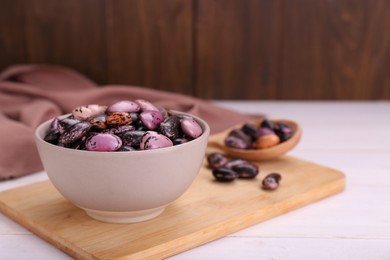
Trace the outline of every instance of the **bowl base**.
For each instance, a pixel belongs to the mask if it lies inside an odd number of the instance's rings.
[[[87,214],[89,216],[94,219],[102,222],[111,223],[117,223],[122,224],[129,223],[133,223],[145,221],[156,217],[160,215],[164,210],[166,206],[145,210],[136,211],[122,212],[101,211],[97,210],[89,209],[81,207]]]

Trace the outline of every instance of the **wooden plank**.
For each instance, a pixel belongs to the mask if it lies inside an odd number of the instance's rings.
[[[281,54],[281,74],[280,99],[389,99],[390,74],[388,69],[390,60],[390,37],[388,31],[390,27],[390,1],[373,1],[355,0],[331,1],[321,0],[315,1],[304,0],[284,1],[283,14],[283,34]]]
[[[196,53],[196,90],[198,95],[204,98],[221,99],[261,99],[265,98],[272,99],[278,97],[278,82],[279,74],[278,67],[280,36],[280,1],[254,0],[237,1],[227,0],[218,0],[214,1],[204,0],[199,0],[197,10],[197,38],[195,43]]]
[[[23,63],[26,61],[25,44],[25,33],[24,12],[24,8],[25,0],[4,0],[0,2],[0,68],[0,72],[8,66],[18,63]]]
[[[104,4],[103,0],[70,0],[64,1],[36,0],[26,2],[26,42],[28,59],[29,63],[44,63],[64,65],[77,70],[89,77],[93,80],[101,83],[106,81],[106,50],[105,27]]]
[[[343,190],[345,183],[344,175],[339,171],[287,156],[276,160],[261,163],[261,172],[259,177],[253,180],[238,180],[232,183],[218,183],[214,181],[210,171],[204,166],[194,183],[184,195],[172,204],[157,218],[144,222],[132,224],[109,224],[96,221],[90,218],[81,210],[72,205],[59,194],[49,181],[42,182],[5,191],[0,193],[0,210],[5,214],[70,255],[82,259],[118,259],[127,258],[155,259],[170,256],[276,216],[309,204]],[[260,190],[260,182],[263,176],[272,171],[280,172],[284,177],[278,190],[271,192]]]
[[[192,85],[192,0],[168,0],[164,1],[156,0],[145,1],[141,0],[117,0],[115,1],[106,1],[107,7],[108,66],[108,79],[110,83],[117,83],[151,87],[157,89],[188,94],[193,94]]]

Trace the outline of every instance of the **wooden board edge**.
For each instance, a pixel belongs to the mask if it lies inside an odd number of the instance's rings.
[[[9,207],[0,199],[0,212],[31,232],[49,243],[60,250],[69,255],[78,259],[82,259],[95,260],[99,258],[92,257],[89,253],[84,251],[80,249],[76,246],[64,239],[58,236],[53,233],[51,233],[43,227],[41,227],[28,218],[23,216],[23,215]],[[16,188],[16,189],[29,186],[33,186],[39,184],[43,184],[49,180],[31,184]],[[0,194],[4,192],[7,192],[3,190]]]

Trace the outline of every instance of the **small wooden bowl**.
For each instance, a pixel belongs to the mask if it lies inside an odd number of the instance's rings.
[[[293,131],[293,135],[286,141],[274,146],[269,148],[259,149],[238,149],[229,147],[224,144],[225,139],[228,135],[231,130],[241,128],[243,124],[237,125],[217,134],[215,134],[209,137],[208,145],[211,147],[217,148],[224,151],[227,154],[231,156],[248,160],[253,161],[261,161],[270,160],[281,156],[285,154],[296,146],[300,140],[302,134],[302,130],[298,123],[291,120],[283,119],[271,119],[272,122],[277,123],[283,123],[290,127]],[[264,119],[250,122],[248,123],[258,126]]]

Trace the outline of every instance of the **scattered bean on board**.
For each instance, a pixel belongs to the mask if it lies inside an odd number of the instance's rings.
[[[212,173],[215,179],[220,182],[231,182],[237,179],[254,179],[258,175],[260,170],[258,166],[246,160],[238,158],[234,159],[230,159],[223,154],[218,152],[214,152],[207,155],[207,160],[208,166],[212,171]],[[276,190],[278,187],[282,176],[278,173],[269,173],[262,181],[262,189],[267,190]]]

